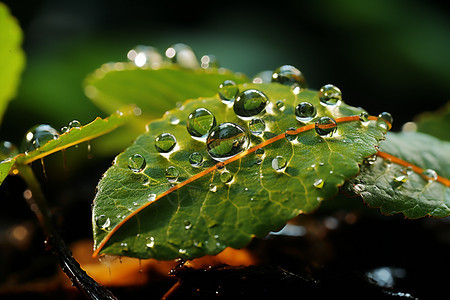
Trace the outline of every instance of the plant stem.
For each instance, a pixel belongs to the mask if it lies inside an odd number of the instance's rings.
[[[86,297],[90,299],[106,299],[104,300],[118,299],[108,290],[99,284],[82,270],[78,262],[73,257],[69,249],[53,225],[51,213],[44,195],[38,182],[30,166],[26,165],[18,165],[19,173],[27,184],[31,193],[25,195],[27,201],[31,209],[36,215],[47,238],[46,242],[48,247],[56,256],[62,270],[69,278],[77,289]]]

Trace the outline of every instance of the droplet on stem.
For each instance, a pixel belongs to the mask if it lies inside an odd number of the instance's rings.
[[[424,175],[424,176],[429,178],[430,181],[436,181],[438,178],[438,176],[435,170],[431,169],[427,169],[423,171],[422,175]]]
[[[315,124],[315,129],[317,133],[318,134],[322,136],[328,136],[330,137],[336,132],[337,128],[337,123],[333,118],[327,117],[321,117]]]
[[[389,130],[392,128],[393,119],[390,113],[386,112],[381,112],[383,113],[379,114],[377,124],[384,129]]]
[[[241,152],[245,151],[249,145],[249,138],[247,133],[245,129],[239,125],[234,123],[227,123],[229,122],[220,124],[211,130],[206,143],[208,154],[214,159],[220,161],[224,161],[236,155]]]

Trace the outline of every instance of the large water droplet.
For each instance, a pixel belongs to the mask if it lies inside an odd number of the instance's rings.
[[[233,179],[233,175],[228,171],[227,170],[223,171],[220,175],[220,179],[222,183],[230,183]]]
[[[435,170],[431,169],[427,169],[423,171],[422,175],[423,175],[429,178],[430,181],[436,181],[438,178],[438,176]]]
[[[300,70],[299,70],[293,66],[289,65],[283,65],[275,70],[272,75],[272,82],[277,82],[282,84],[291,86],[293,85],[297,85],[301,88],[305,88],[306,86],[306,81],[303,75]]]
[[[318,134],[322,136],[332,136],[335,132],[337,129],[337,123],[333,118],[327,117],[321,117],[315,124],[315,129]]]
[[[173,166],[169,166],[165,171],[165,175],[167,179],[170,183],[175,183],[178,179],[180,174],[177,168]]]
[[[203,163],[203,156],[198,152],[194,152],[189,155],[189,163],[190,163],[192,167],[200,167]]]
[[[249,89],[242,92],[237,96],[233,106],[234,111],[238,117],[244,119],[248,119],[254,116],[259,115],[263,113],[269,101],[268,97],[262,92],[258,90],[254,89]]]
[[[32,151],[38,148],[51,140],[58,139],[59,135],[56,129],[55,129],[49,125],[41,124],[42,125],[37,125],[28,130],[23,140],[22,147],[25,152]]]
[[[128,162],[128,166],[132,171],[137,173],[143,171],[146,166],[146,161],[144,157],[140,154],[135,154],[131,156],[130,155]]]
[[[147,65],[151,67],[158,67],[162,62],[162,57],[160,53],[159,53],[155,47],[139,45],[132,49],[127,53],[127,58],[131,61],[138,67],[142,67]]]
[[[96,221],[95,221],[97,226],[102,230],[108,231],[111,224],[110,218],[104,215],[99,215],[101,216],[96,217]]]
[[[315,187],[317,188],[320,189],[324,186],[324,182],[323,179],[319,178],[317,180],[316,178],[313,184],[314,186]]]
[[[287,160],[282,156],[276,156],[272,161],[272,168],[277,171],[280,172],[284,170],[287,164]]]
[[[379,114],[377,123],[380,127],[385,128],[387,129],[385,130],[390,130],[392,126],[393,120],[393,118],[390,113],[386,112],[381,112],[383,113]]]
[[[319,91],[319,97],[321,104],[328,105],[334,105],[338,104],[338,102],[342,100],[342,94],[339,88],[331,84],[325,84]]]
[[[212,129],[207,139],[206,143],[208,154],[214,159],[220,161],[224,161],[230,158],[247,149],[249,145],[249,138],[247,133],[245,129],[239,125],[234,123],[222,123]]]
[[[249,128],[251,133],[255,135],[262,135],[266,128],[266,124],[265,124],[264,120],[263,120],[259,118],[253,118],[249,123]]]
[[[158,152],[163,153],[167,153],[173,150],[177,143],[176,139],[172,134],[168,133],[163,133],[156,137],[155,142],[155,147]]]
[[[206,138],[211,129],[216,126],[216,120],[214,116],[210,111],[205,108],[198,108],[190,113],[187,119],[187,130],[192,137],[199,138]]]
[[[235,82],[231,80],[225,80],[219,87],[219,96],[222,101],[226,104],[232,103],[235,99],[239,92],[239,89]]]
[[[307,122],[314,118],[317,114],[317,110],[315,106],[312,104],[308,102],[303,102],[299,104],[296,107],[295,111],[296,119],[301,122]]]
[[[178,43],[173,45],[166,50],[165,54],[172,62],[177,64],[182,67],[191,69],[195,69],[199,67],[199,63],[195,54],[191,47],[182,43]]]

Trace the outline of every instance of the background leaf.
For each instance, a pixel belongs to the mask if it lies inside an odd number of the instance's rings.
[[[450,134],[449,130],[450,126],[450,102],[447,102],[447,104],[439,110],[434,112],[426,112],[421,114],[414,119],[417,124],[417,130],[424,133],[434,136],[442,140],[450,141]]]
[[[362,196],[365,202],[374,207],[379,207],[384,214],[402,213],[408,218],[418,218],[426,216],[443,217],[450,215],[450,188],[440,182],[426,179],[414,172],[408,171],[405,167],[392,163],[387,163],[383,158],[378,158],[375,163],[362,166],[360,175],[346,184],[346,188]],[[450,143],[443,141],[422,133],[389,133],[385,142],[381,143],[381,150],[423,169],[434,169],[441,177],[450,178]]]
[[[94,201],[93,216],[94,241],[97,248],[104,243],[101,253],[148,258],[171,259],[179,256],[189,258],[218,253],[228,246],[239,248],[248,243],[253,236],[262,236],[283,225],[286,221],[303,212],[310,212],[317,208],[322,200],[334,196],[345,180],[357,174],[359,170],[358,164],[365,158],[376,153],[375,145],[383,138],[382,129],[373,121],[367,126],[358,121],[338,123],[338,133],[331,137],[321,137],[313,130],[300,133],[296,141],[290,142],[284,138],[264,147],[265,151],[263,157],[251,153],[238,160],[226,165],[225,169],[233,175],[233,181],[228,184],[221,181],[221,171],[213,171],[148,205],[149,202],[174,186],[166,179],[165,169],[174,165],[180,174],[178,179],[180,183],[217,164],[207,154],[204,143],[193,139],[186,130],[186,118],[195,109],[203,106],[213,113],[218,123],[233,122],[248,128],[247,122],[237,118],[232,108],[227,108],[217,96],[212,98],[203,98],[186,102],[180,109],[172,110],[161,119],[151,122],[148,126],[148,132],[140,136],[135,143],[116,158],[114,164],[105,174],[98,186],[98,192]],[[245,84],[239,86],[240,90],[253,88],[263,91],[271,102],[264,117],[267,127],[262,137],[251,135],[252,145],[257,145],[274,136],[285,133],[288,128],[304,126],[295,119],[294,111],[298,103],[308,101],[316,106],[318,114],[314,121],[320,116],[332,116],[336,118],[351,115],[357,115],[364,110],[343,104],[331,108],[320,105],[317,91],[305,90],[296,96],[290,87],[276,84]],[[156,136],[166,132],[176,136],[178,149],[168,159],[157,152],[154,145]],[[141,172],[134,173],[128,166],[129,158],[138,153],[145,158],[146,168]],[[192,167],[189,163],[188,156],[196,150],[206,159],[201,168]],[[287,167],[280,172],[273,170],[272,161],[277,155],[286,158]],[[279,100],[285,105],[281,112],[274,104]],[[170,121],[174,117],[181,121],[174,125]],[[118,226],[128,216],[127,222]]]
[[[20,75],[23,69],[25,62],[25,55],[21,48],[22,38],[22,32],[16,20],[10,15],[7,7],[2,3],[0,3],[0,73],[0,80],[1,84],[0,95],[0,125],[5,110],[9,101],[16,95],[16,91],[19,83]]]

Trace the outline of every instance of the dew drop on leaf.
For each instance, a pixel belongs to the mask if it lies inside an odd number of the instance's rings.
[[[251,120],[250,119],[249,126],[250,132],[255,135],[262,135],[266,128],[266,124],[265,124],[264,120],[263,120],[259,118],[255,118]]]
[[[233,175],[228,171],[227,170],[223,171],[220,175],[220,179],[222,183],[230,183],[233,179]]]
[[[81,123],[77,120],[71,120],[73,121],[69,122],[68,126],[68,130],[69,130],[73,128],[79,128],[81,127]]]
[[[154,237],[150,237],[146,238],[146,247],[151,248],[155,247],[154,246],[155,241]]]
[[[288,140],[290,142],[295,141],[298,135],[296,131],[296,128],[292,127],[291,127],[287,129],[285,135],[286,140]]]
[[[146,161],[144,157],[140,154],[135,154],[131,156],[130,156],[128,161],[128,165],[129,169],[136,173],[138,172],[142,172],[146,166]]]
[[[149,202],[151,202],[155,201],[156,197],[156,194],[152,193],[153,194],[149,194],[147,198],[148,203]]]
[[[436,181],[438,178],[438,176],[435,170],[431,169],[427,169],[423,171],[422,175],[423,175],[429,178],[430,181]]]
[[[23,140],[22,147],[25,152],[32,151],[38,148],[51,140],[57,139],[59,138],[59,134],[56,129],[55,129],[49,125],[45,124],[40,124],[42,125],[37,125],[28,130]]]
[[[111,224],[110,218],[104,215],[99,215],[101,216],[96,217],[96,224],[99,228],[103,230],[108,231]]]
[[[221,84],[219,86],[219,96],[223,103],[228,104],[233,102],[239,92],[239,89],[235,82],[231,80],[226,80]]]
[[[262,92],[258,90],[254,89],[249,89],[242,92],[237,96],[233,106],[234,111],[239,118],[245,119],[249,119],[252,117],[260,115],[264,112],[267,105],[269,101],[268,97]]]
[[[256,149],[255,153],[258,157],[262,157],[265,153],[265,152],[264,148],[260,148]]]
[[[325,105],[329,105],[333,106],[338,104],[342,99],[342,94],[339,88],[331,84],[327,84],[320,88],[319,93],[319,97],[321,104]]]
[[[206,138],[211,129],[216,126],[216,120],[214,115],[210,111],[205,108],[198,108],[190,113],[187,119],[187,123],[186,124],[187,130],[192,137],[197,138]]]
[[[405,170],[398,170],[400,171],[396,171],[394,175],[393,180],[398,183],[403,183],[407,181],[408,179],[408,175]]]
[[[382,129],[390,130],[392,126],[393,120],[393,119],[390,113],[386,112],[381,112],[383,113],[379,114],[377,123],[379,127],[384,128]]]
[[[369,114],[366,112],[362,112],[359,116],[359,120],[361,121],[363,125],[368,125],[369,121]]]
[[[272,167],[275,171],[279,172],[283,171],[287,164],[287,160],[282,156],[276,156],[272,161]]]
[[[336,132],[337,128],[337,123],[333,118],[327,117],[321,117],[315,124],[315,129],[317,133],[318,134],[322,136],[330,136],[330,137]]]
[[[317,180],[316,178],[313,184],[314,186],[315,187],[317,188],[320,189],[324,186],[324,182],[323,179],[319,178]]]
[[[155,142],[155,146],[156,150],[160,153],[167,153],[171,151],[175,148],[177,142],[175,137],[172,134],[168,133],[163,133],[156,137]]]
[[[291,86],[296,85],[300,87],[301,88],[305,88],[306,86],[306,82],[304,77],[300,70],[293,66],[289,65],[283,65],[275,70],[272,75],[272,82],[277,82],[281,84]]]
[[[214,192],[218,191],[217,190],[217,186],[214,184],[210,184],[209,187],[209,191]]]
[[[198,167],[202,166],[203,162],[203,156],[198,152],[194,152],[189,155],[189,163],[190,163],[192,167]]]
[[[189,230],[192,226],[192,223],[188,220],[184,220],[184,226],[185,230]]]
[[[169,166],[165,171],[165,175],[167,179],[170,183],[175,183],[178,179],[180,174],[177,168],[173,166]]]
[[[228,122],[220,124],[211,130],[206,143],[208,154],[214,159],[220,161],[224,161],[244,151],[248,148],[249,144],[249,138],[247,133],[245,129],[237,124]]]
[[[127,54],[127,58],[131,61],[138,67],[142,67],[147,65],[151,67],[155,67],[159,66],[162,62],[162,57],[160,53],[153,47],[149,46],[139,45],[133,49],[129,50]]]
[[[296,119],[301,122],[307,122],[314,118],[317,114],[317,110],[315,106],[312,104],[308,102],[302,102],[296,106],[295,111]]]
[[[275,106],[276,104],[277,109],[280,111],[284,111],[285,107],[284,101],[282,100],[277,100]]]
[[[185,44],[181,43],[177,43],[169,47],[165,52],[166,57],[170,59],[174,63],[184,68],[192,69],[196,69],[200,66],[196,56],[194,52],[191,47]]]

